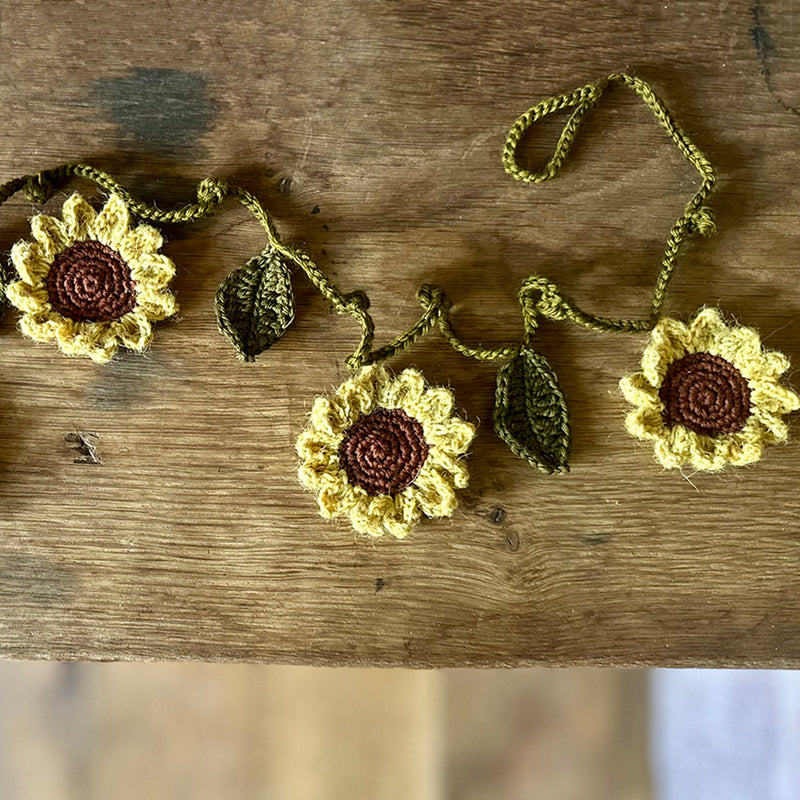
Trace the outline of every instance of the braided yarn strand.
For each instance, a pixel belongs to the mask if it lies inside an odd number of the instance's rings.
[[[519,294],[526,330],[530,335],[535,331],[538,315],[556,320],[567,319],[578,325],[599,331],[633,333],[652,329],[659,317],[682,244],[691,234],[710,235],[716,230],[713,213],[705,202],[714,189],[716,178],[712,165],[680,127],[649,84],[637,77],[622,73],[614,73],[595,84],[588,84],[570,93],[546,99],[529,109],[514,122],[507,136],[502,155],[502,163],[506,172],[518,181],[537,184],[554,178],[566,161],[580,127],[587,113],[596,106],[606,89],[616,84],[625,86],[640,96],[682,154],[700,174],[702,183],[670,230],[655,287],[648,316],[640,320],[611,319],[584,312],[562,295],[555,285],[538,276],[531,276],[524,282]],[[534,123],[551,114],[568,108],[574,108],[563,129],[552,155],[543,168],[537,171],[528,170],[518,163],[516,153],[521,140]]]
[[[517,355],[535,333],[540,317],[566,321],[601,332],[635,333],[652,329],[659,317],[682,244],[689,235],[714,233],[714,214],[705,204],[715,185],[714,169],[673,118],[647,82],[626,73],[613,73],[599,82],[587,84],[568,93],[543,100],[522,114],[509,129],[501,157],[505,171],[520,182],[539,183],[555,178],[566,160],[587,113],[598,104],[607,88],[619,84],[635,92],[649,108],[685,158],[700,172],[701,185],[669,232],[648,315],[640,320],[616,319],[588,314],[561,293],[556,285],[535,274],[524,281],[518,294],[525,331],[524,343],[491,347],[465,344],[454,332],[450,319],[450,302],[441,289],[424,285],[417,294],[424,312],[418,321],[381,348],[373,349],[376,328],[369,310],[369,298],[363,291],[343,292],[305,252],[282,241],[271,218],[254,194],[221,178],[206,178],[197,185],[195,201],[164,210],[135,197],[112,176],[87,164],[71,163],[16,178],[0,185],[0,205],[21,190],[29,201],[44,204],[53,194],[58,184],[71,178],[83,178],[122,198],[135,215],[149,221],[171,224],[193,223],[214,213],[228,197],[234,199],[252,213],[267,235],[267,248],[301,270],[337,313],[351,316],[360,328],[359,344],[345,363],[353,371],[385,360],[410,347],[436,326],[445,340],[456,352],[480,360],[507,360]],[[573,109],[544,168],[532,172],[517,163],[516,151],[524,135],[542,117],[567,109]]]

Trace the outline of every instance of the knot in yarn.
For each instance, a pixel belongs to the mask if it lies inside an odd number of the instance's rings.
[[[345,301],[345,310],[357,310],[366,311],[370,306],[370,301],[368,295],[362,290],[354,290],[344,296]]]
[[[700,206],[689,216],[689,225],[691,231],[704,236],[713,235],[716,231],[716,223],[713,209],[707,206]]]
[[[560,293],[557,286],[543,277],[532,275],[523,282],[518,295],[526,329],[530,332],[534,332],[538,324],[538,315],[554,320],[562,320],[568,317],[568,305]]]
[[[38,204],[45,204],[54,194],[55,188],[51,180],[43,173],[29,176],[23,188],[24,195],[30,202]]]
[[[426,284],[421,286],[417,293],[417,299],[426,309],[441,308],[449,308],[449,302],[445,297],[441,289],[431,285]]]
[[[224,199],[228,193],[230,188],[228,182],[223,179],[217,178],[206,178],[197,185],[196,193],[198,204],[206,208],[220,204]]]

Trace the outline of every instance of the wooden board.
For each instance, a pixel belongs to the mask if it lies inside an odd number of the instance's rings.
[[[312,498],[296,484],[293,442],[315,395],[340,382],[358,334],[351,320],[330,314],[320,296],[297,276],[298,320],[283,341],[254,364],[242,365],[216,329],[212,303],[217,283],[264,245],[257,226],[234,207],[192,228],[167,229],[182,319],[160,326],[152,352],[102,367],[21,338],[11,312],[2,322],[4,377],[0,401],[0,654],[21,659],[194,659],[423,666],[552,664],[793,665],[800,663],[799,445],[771,449],[762,464],[713,476],[663,471],[647,447],[626,436],[617,379],[636,368],[645,337],[595,334],[563,323],[543,326],[537,346],[556,367],[573,413],[574,451],[570,476],[545,478],[512,455],[490,430],[494,367],[464,359],[433,334],[392,364],[419,366],[431,382],[451,385],[465,414],[481,426],[470,460],[471,486],[452,522],[425,523],[407,541],[366,540],[316,517]],[[623,68],[650,80],[719,171],[718,237],[689,244],[668,301],[668,312],[686,316],[705,303],[719,303],[800,363],[800,302],[795,234],[800,182],[798,19],[791,2],[586,2],[264,3],[39,3],[15,1],[1,9],[3,178],[81,159],[116,174],[134,191],[165,206],[191,197],[193,184],[210,174],[228,177],[261,196],[288,240],[301,243],[345,289],[369,292],[382,343],[419,317],[414,291],[423,281],[437,282],[453,297],[455,323],[466,340],[497,344],[521,336],[515,289],[532,270],[550,277],[587,309],[620,317],[644,313],[668,229],[695,187],[695,176],[640,103],[618,91],[593,115],[569,168],[551,185],[516,185],[498,166],[505,129],[529,104]],[[25,233],[33,206],[20,198],[3,207],[0,244],[4,250]],[[102,465],[79,463],[67,436],[94,433]],[[528,155],[543,160],[559,128],[544,124]],[[57,212],[63,192],[46,206]]]

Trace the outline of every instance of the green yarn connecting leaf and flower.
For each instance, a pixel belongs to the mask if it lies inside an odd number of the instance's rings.
[[[130,228],[130,218],[173,224],[194,222],[214,213],[227,198],[238,202],[254,215],[267,237],[262,251],[224,279],[215,297],[218,325],[241,359],[249,362],[280,339],[294,320],[292,269],[301,270],[337,313],[351,316],[360,328],[360,341],[345,363],[354,374],[329,397],[316,398],[307,427],[297,441],[301,483],[316,494],[320,512],[324,517],[349,516],[355,529],[374,536],[387,533],[402,539],[422,516],[448,517],[456,506],[456,490],[467,486],[463,458],[475,432],[471,424],[453,415],[453,396],[445,389],[427,387],[418,371],[406,370],[394,378],[381,365],[436,328],[455,351],[474,359],[499,362],[493,419],[495,431],[514,453],[544,473],[569,471],[570,425],[567,404],[553,368],[531,345],[541,320],[567,321],[600,333],[653,333],[640,371],[621,382],[626,396],[636,407],[626,422],[633,435],[653,441],[661,464],[715,470],[727,464],[748,464],[760,457],[762,445],[786,439],[785,415],[798,407],[798,396],[778,381],[789,365],[781,355],[762,351],[757,334],[749,328],[727,328],[713,309],[701,312],[689,326],[660,316],[681,248],[690,236],[714,233],[714,216],[706,202],[715,185],[715,171],[643,79],[617,72],[602,80],[539,102],[514,121],[505,141],[502,166],[517,181],[538,184],[556,177],[567,158],[581,127],[609,88],[620,85],[638,95],[700,177],[700,185],[670,230],[647,315],[640,319],[614,319],[585,312],[543,276],[529,275],[517,293],[525,332],[522,341],[494,346],[466,344],[452,329],[450,302],[442,290],[426,284],[417,295],[423,311],[418,321],[382,347],[374,348],[375,326],[364,291],[343,292],[302,250],[285,244],[258,199],[245,189],[213,177],[198,184],[195,202],[164,210],[135,198],[110,176],[85,164],[70,164],[12,180],[0,186],[0,205],[21,190],[32,202],[47,202],[59,180],[87,178],[112,195],[99,215],[77,194],[65,203],[61,221],[41,214],[32,221],[33,242],[20,242],[11,253],[19,277],[5,288],[9,301],[24,313],[19,324],[25,334],[40,341],[55,339],[63,352],[108,362],[120,345],[139,351],[150,343],[152,322],[174,313],[176,305],[167,287],[175,266],[159,252],[161,237],[149,224]],[[570,113],[550,158],[540,170],[531,170],[517,161],[520,140],[538,120],[565,110]]]

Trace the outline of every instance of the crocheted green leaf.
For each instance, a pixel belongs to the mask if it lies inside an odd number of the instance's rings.
[[[216,310],[219,328],[230,340],[237,351],[237,357],[246,361],[253,361],[256,356],[273,345],[283,334],[294,320],[294,304],[289,268],[276,250],[268,250],[251,259],[241,268],[233,272],[221,283],[216,296]]]
[[[570,434],[568,408],[555,373],[547,360],[541,355],[525,347],[519,354],[502,366],[498,373],[494,413],[494,425],[496,433],[514,453],[545,473],[567,472],[570,443]]]

